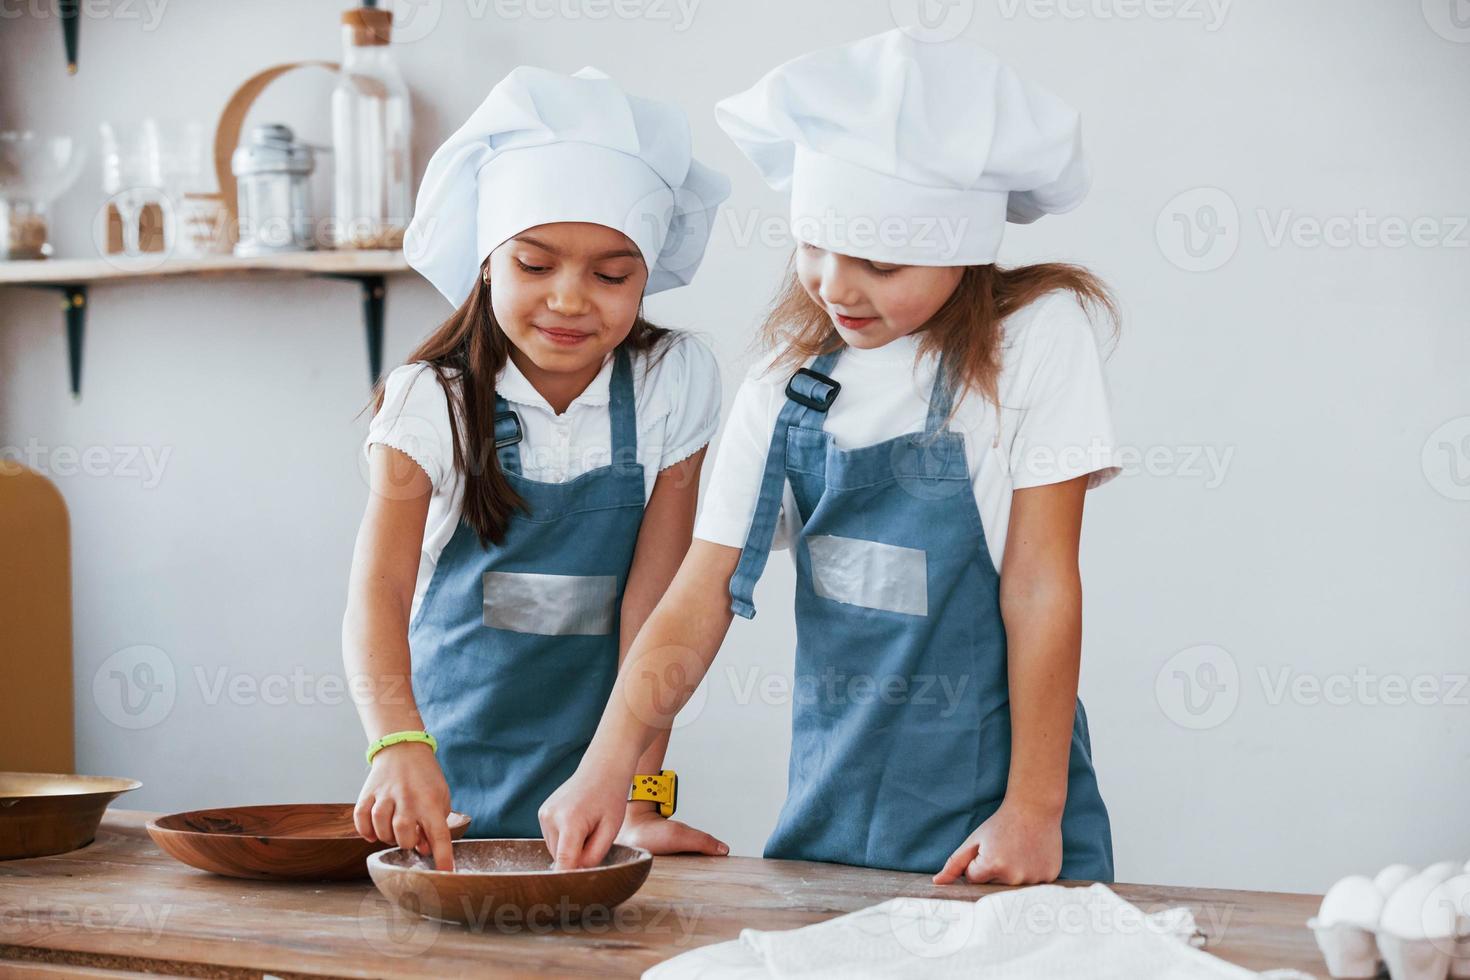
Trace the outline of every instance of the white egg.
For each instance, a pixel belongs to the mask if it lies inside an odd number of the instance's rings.
[[[1371,931],[1376,928],[1383,908],[1384,898],[1371,879],[1361,875],[1352,875],[1339,880],[1326,893],[1319,910],[1318,921],[1324,926],[1346,923]]]
[[[1446,860],[1432,864],[1419,873],[1421,877],[1438,882],[1446,881],[1462,872],[1463,868],[1458,861]]]
[[[1450,887],[1454,878],[1435,885],[1428,894],[1424,915],[1424,935],[1432,937],[1453,937],[1459,932],[1460,918],[1458,910],[1462,905],[1463,899],[1455,894],[1460,889]]]
[[[1455,935],[1457,917],[1453,905],[1444,894],[1436,893],[1443,883],[1421,874],[1413,877],[1396,889],[1388,898],[1384,906],[1380,923],[1381,929],[1401,939],[1443,938]]]
[[[1439,885],[1438,891],[1454,910],[1458,919],[1457,934],[1463,936],[1470,934],[1470,873],[1461,873]]]
[[[1416,874],[1416,869],[1406,864],[1392,864],[1380,870],[1373,880],[1380,893],[1386,898],[1390,895],[1401,885]]]

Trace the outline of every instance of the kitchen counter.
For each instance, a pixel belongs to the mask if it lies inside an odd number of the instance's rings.
[[[442,977],[458,975],[632,976],[687,949],[737,937],[742,928],[781,929],[814,923],[899,896],[974,900],[999,887],[973,885],[933,886],[926,876],[814,863],[741,858],[657,857],[645,886],[631,899],[597,921],[566,927],[548,917],[499,927],[492,921],[480,932],[401,913],[367,881],[340,883],[286,883],[247,881],[214,876],[177,863],[156,848],[143,827],[152,813],[111,808],[93,844],[65,855],[0,862],[0,975],[56,977],[55,965],[95,969],[94,977],[118,977],[150,972],[205,977]],[[1207,937],[1206,949],[1224,959],[1255,970],[1290,967],[1325,976],[1325,968],[1305,921],[1318,910],[1319,895],[1117,884],[1114,891],[1147,912],[1187,904]]]

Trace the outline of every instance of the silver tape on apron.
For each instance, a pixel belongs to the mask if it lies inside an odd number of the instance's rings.
[[[483,575],[483,621],[486,626],[515,632],[544,635],[605,635],[612,632],[616,618],[617,581],[616,576],[581,576],[491,571]]]
[[[926,554],[924,550],[832,535],[816,535],[807,539],[812,570],[813,588],[817,595],[837,601],[873,609],[918,616],[927,616],[927,577]]]

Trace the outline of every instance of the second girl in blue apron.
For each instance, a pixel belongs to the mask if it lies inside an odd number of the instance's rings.
[[[1084,493],[1117,474],[1101,360],[1085,305],[1110,306],[1104,287],[1083,269],[1057,263],[1005,269],[995,264],[1004,225],[1074,208],[1089,189],[1076,112],[969,42],[924,43],[896,31],[798,58],[716,107],[720,123],[774,187],[789,188],[797,254],[764,331],[773,355],[750,374],[734,401],[690,555],[636,642],[585,763],[545,805],[542,826],[565,862],[595,861],[623,817],[614,788],[660,728],[655,702],[681,703],[646,680],[698,682],[735,616],[754,616],[753,592],[774,543],[790,546],[796,566],[793,723],[787,794],[765,856],[927,872],[941,883],[963,879],[1017,884],[1064,879],[1113,880],[1111,828],[1095,774],[1088,721],[1078,696],[1081,594],[1076,558]]]

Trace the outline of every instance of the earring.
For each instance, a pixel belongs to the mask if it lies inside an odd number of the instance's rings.
[[[482,271],[482,280],[485,286],[489,287],[490,283],[488,271]]]

